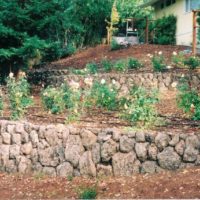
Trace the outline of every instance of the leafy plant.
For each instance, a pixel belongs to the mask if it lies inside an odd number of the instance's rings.
[[[178,107],[184,111],[187,114],[194,120],[200,120],[200,97],[196,89],[192,88],[187,80],[188,79],[182,78],[179,83],[178,88],[179,93],[177,95],[177,101]]]
[[[112,62],[107,59],[103,59],[105,60],[102,60],[101,64],[103,68],[103,69],[105,72],[109,72],[112,71],[113,66]]]
[[[172,57],[172,62],[175,66],[180,67],[184,67],[184,65],[185,57],[183,53],[181,52],[177,54],[175,51]]]
[[[162,72],[166,67],[166,65],[164,63],[164,56],[162,55],[154,55],[152,59],[152,63],[154,71],[158,72]]]
[[[31,106],[33,103],[33,101],[31,97],[30,96],[30,86],[25,76],[20,77],[17,81],[15,78],[14,79],[12,72],[9,77],[7,79],[7,85],[9,98],[11,110],[12,110],[12,119],[15,120],[21,119],[24,115],[27,108]]]
[[[94,62],[92,63],[88,63],[86,66],[87,72],[91,74],[97,74],[98,72],[98,65]]]
[[[104,78],[103,80],[102,78],[101,83],[97,82],[94,83],[90,93],[90,95],[88,95],[88,100],[87,98],[86,106],[89,107],[94,106],[94,105],[101,108],[105,108],[109,110],[113,110],[117,108],[117,93],[116,89],[106,84]]]
[[[93,187],[90,187],[82,189],[79,193],[81,193],[79,195],[79,199],[89,199],[87,200],[92,199],[96,199],[97,195],[97,191],[96,188]]]
[[[122,49],[123,46],[119,44],[118,43],[115,39],[112,39],[111,42],[110,47],[111,51],[119,50]]]
[[[133,87],[133,88],[128,97],[129,98],[124,98],[122,103],[124,110],[122,116],[125,119],[129,121],[134,125],[141,126],[151,126],[155,124],[158,118],[157,113],[155,108],[155,104],[159,101],[157,95],[158,97],[158,95],[157,91],[153,90],[149,92],[147,92],[144,88],[140,87]]]
[[[131,69],[137,69],[142,67],[142,65],[137,59],[133,58],[129,58],[128,61],[128,68]]]
[[[193,70],[200,66],[200,59],[198,57],[192,56],[194,57],[190,57],[187,59],[185,59],[184,64],[189,67],[189,69]]]
[[[121,72],[125,72],[126,71],[128,67],[127,60],[125,59],[120,59],[122,60],[118,60],[118,61],[114,63],[113,68],[115,71]]]

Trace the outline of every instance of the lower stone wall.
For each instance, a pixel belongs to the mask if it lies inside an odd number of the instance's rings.
[[[0,170],[4,172],[13,173],[17,172],[21,173],[40,172],[53,176],[87,176],[91,177],[102,176],[130,176],[136,173],[153,173],[165,170],[174,170],[190,166],[200,165],[200,133],[195,133],[189,134],[180,132],[174,135],[170,132],[138,131],[125,131],[114,128],[100,129],[82,129],[71,126],[57,125],[35,125],[25,122],[0,121]]]

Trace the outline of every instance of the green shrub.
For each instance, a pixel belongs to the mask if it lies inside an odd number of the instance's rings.
[[[166,67],[166,65],[164,63],[164,59],[163,55],[154,55],[152,59],[152,63],[154,71],[157,72],[162,72]]]
[[[90,74],[97,74],[98,72],[98,65],[94,62],[90,63],[89,62],[86,66],[87,72]]]
[[[15,120],[21,119],[24,115],[27,108],[31,106],[33,103],[33,101],[31,97],[30,96],[30,86],[25,76],[23,77],[21,77],[17,80],[14,78],[12,73],[11,73],[7,80],[8,95],[9,95],[10,106],[12,111],[12,119]]]
[[[133,58],[129,58],[128,61],[128,68],[131,69],[137,69],[142,67],[142,65],[137,59]]]
[[[185,59],[184,64],[189,67],[189,69],[193,70],[200,66],[200,59],[197,57],[190,57],[187,59]]]
[[[129,121],[134,125],[141,126],[150,126],[154,125],[157,121],[158,117],[157,118],[157,113],[155,107],[155,105],[158,101],[158,95],[157,91],[151,90],[153,91],[147,92],[147,90],[141,87],[133,87],[132,91],[131,91],[129,96],[123,99],[123,103],[120,105],[123,105],[124,110],[122,116],[125,119]]]
[[[110,45],[111,51],[119,50],[122,49],[122,45],[118,44],[116,40],[114,39],[113,38]]]
[[[42,98],[42,102],[45,108],[51,112],[53,114],[62,113],[64,111],[65,107],[64,95],[62,89],[60,88],[49,87],[51,86],[48,87],[42,91],[41,98]]]
[[[181,109],[187,114],[194,120],[200,120],[200,97],[197,90],[191,87],[187,80],[184,78],[182,78],[178,86],[178,91],[179,91],[177,95],[177,103],[179,108]]]
[[[177,54],[178,53],[174,52],[172,58],[172,62],[175,66],[180,67],[184,67],[184,65],[185,57],[183,53],[181,52]]]
[[[127,64],[127,60],[125,59],[120,59],[122,60],[118,60],[118,61],[114,63],[113,68],[115,71],[120,72],[125,72],[126,71],[128,67]]]
[[[88,200],[92,199],[96,199],[97,195],[97,191],[96,188],[92,187],[88,188],[86,188],[81,190],[79,195],[79,199],[88,199]]]
[[[163,18],[157,19],[154,23],[153,28],[155,36],[154,39],[154,43],[157,44],[167,45],[168,44],[176,44],[176,30],[177,20],[176,16],[172,15],[168,16],[164,16]]]
[[[113,110],[117,108],[117,90],[116,92],[115,88],[111,87],[110,86],[106,84],[104,78],[103,80],[102,78],[101,83],[97,82],[94,83],[91,89],[90,95],[88,97],[86,105],[89,107],[96,106],[102,108],[108,109],[109,110]]]
[[[112,71],[113,66],[112,62],[107,59],[103,59],[105,60],[102,60],[101,64],[103,68],[103,69],[105,72],[109,72]]]

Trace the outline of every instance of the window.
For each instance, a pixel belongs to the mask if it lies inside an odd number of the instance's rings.
[[[189,11],[195,10],[200,8],[200,1],[198,0],[186,0],[186,12],[191,12]]]

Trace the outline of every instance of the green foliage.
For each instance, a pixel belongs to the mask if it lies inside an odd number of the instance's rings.
[[[0,117],[2,115],[3,107],[3,95],[1,89],[0,90]]]
[[[142,65],[137,59],[133,58],[129,58],[127,62],[128,62],[128,69],[138,69],[142,67]]]
[[[87,72],[90,74],[97,74],[98,72],[98,65],[94,62],[90,63],[89,62],[86,66]]]
[[[118,44],[116,40],[114,38],[113,40],[112,38],[110,47],[111,51],[113,51],[118,50],[122,48],[122,45]]]
[[[99,84],[99,82],[95,82],[92,87],[90,94],[88,97],[88,99],[86,105],[89,107],[95,106],[100,108],[104,108],[108,110],[114,110],[116,109],[118,104],[117,99],[117,93],[116,89],[112,86],[107,85],[104,79],[103,78]]]
[[[166,68],[166,64],[164,62],[164,56],[162,55],[154,55],[152,59],[152,63],[154,71],[157,72],[161,72]]]
[[[176,44],[176,26],[177,18],[173,15],[169,15],[171,16],[164,16],[163,18],[159,19],[156,20],[152,28],[154,29],[155,33],[154,43],[157,44],[167,45],[168,44]]]
[[[112,62],[107,59],[103,59],[105,60],[102,60],[101,64],[103,68],[103,69],[105,72],[109,72],[112,71],[113,66]]]
[[[181,53],[176,54],[178,53],[174,52],[172,58],[172,63],[177,67],[184,67],[184,64],[185,58],[184,54],[180,52]]]
[[[185,58],[184,64],[189,67],[189,69],[193,70],[200,66],[200,59],[197,57],[193,56],[191,57],[190,57],[186,59]]]
[[[90,187],[82,189],[79,193],[81,193],[79,195],[79,199],[88,199],[88,200],[92,199],[96,199],[97,195],[97,191],[96,188],[92,187]]]
[[[187,79],[183,78],[182,78],[179,83],[178,88],[179,93],[177,95],[177,101],[178,107],[184,111],[187,114],[194,120],[200,120],[200,97],[197,90],[191,87]]]
[[[26,111],[26,109],[32,105],[33,103],[33,101],[31,97],[30,96],[30,86],[28,83],[26,78],[25,77],[21,77],[17,80],[14,79],[12,75],[9,76],[7,80],[8,95],[9,95],[10,106],[12,111],[12,119],[15,120],[21,119],[24,115]]]
[[[141,87],[133,87],[132,91],[130,93],[129,97],[124,99],[122,104],[124,108],[123,114],[122,117],[127,120],[130,121],[133,125],[142,126],[151,126],[156,124],[158,117],[157,118],[157,113],[155,107],[155,105],[158,101],[158,95],[157,91],[153,90],[152,91],[148,91]]]
[[[128,66],[127,61],[126,59],[123,59],[116,61],[113,66],[113,69],[118,72],[123,72],[127,71]]]

